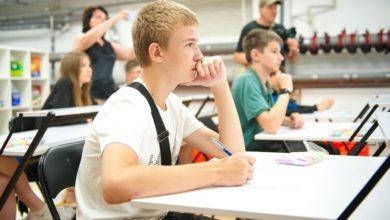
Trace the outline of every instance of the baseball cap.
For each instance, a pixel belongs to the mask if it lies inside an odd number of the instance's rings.
[[[275,4],[280,4],[283,2],[280,0],[260,0],[259,3],[259,7],[262,7],[271,5],[277,3]]]

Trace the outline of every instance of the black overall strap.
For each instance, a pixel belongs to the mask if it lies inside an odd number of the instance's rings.
[[[155,126],[157,134],[157,139],[159,143],[161,156],[161,164],[164,165],[171,165],[172,163],[170,148],[169,138],[169,133],[166,129],[163,122],[156,105],[154,102],[152,97],[148,91],[141,83],[137,82],[134,82],[128,85],[129,86],[138,90],[147,100],[151,109],[151,111]]]

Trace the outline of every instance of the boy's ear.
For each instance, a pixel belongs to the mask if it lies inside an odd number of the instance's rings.
[[[150,43],[149,50],[149,56],[151,61],[158,62],[158,63],[162,62],[163,58],[162,60],[162,50],[159,44],[157,43],[152,43],[151,45]]]
[[[259,61],[261,56],[261,52],[257,49],[255,48],[251,50],[250,53],[252,61]]]

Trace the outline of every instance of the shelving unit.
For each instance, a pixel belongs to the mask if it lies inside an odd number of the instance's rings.
[[[39,109],[48,96],[50,92],[49,56],[48,52],[23,48],[19,48],[3,46],[0,45],[0,134],[4,134],[8,133],[8,122],[18,112]],[[13,91],[17,91],[15,97],[19,97],[19,103],[13,101],[12,97]],[[12,71],[11,65],[17,65],[13,67],[18,71]],[[17,62],[10,63],[15,60]]]

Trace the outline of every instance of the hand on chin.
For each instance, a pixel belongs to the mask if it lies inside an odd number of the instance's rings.
[[[221,81],[226,80],[226,69],[224,64],[221,58],[219,57],[205,57],[202,62],[198,62],[196,65],[196,69],[197,73],[194,77],[192,81],[186,83],[182,83],[182,85],[189,86],[196,85],[200,86],[209,87],[216,85],[217,83]]]

